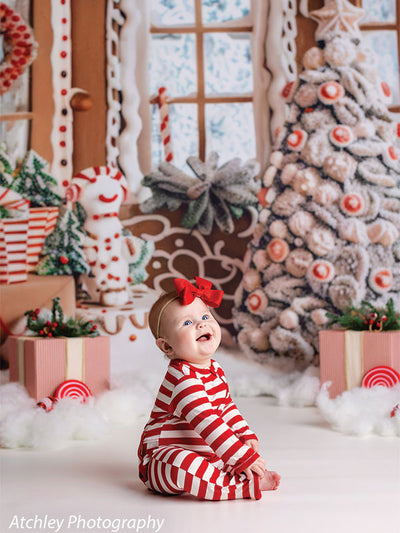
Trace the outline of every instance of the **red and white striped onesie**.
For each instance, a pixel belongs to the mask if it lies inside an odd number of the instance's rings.
[[[144,429],[138,452],[140,462],[139,467],[139,476],[148,488],[160,493],[175,494],[186,492],[203,499],[218,500],[247,498],[260,499],[261,495],[258,476],[254,474],[254,479],[249,481],[242,471],[248,467],[260,456],[244,442],[248,439],[257,439],[256,435],[252,433],[231,398],[224,372],[218,363],[212,360],[209,369],[200,369],[182,360],[172,360],[159,391],[149,420]]]

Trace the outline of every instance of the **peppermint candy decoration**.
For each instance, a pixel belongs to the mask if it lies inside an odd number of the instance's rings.
[[[383,268],[375,269],[371,274],[369,278],[369,283],[372,289],[377,293],[382,294],[388,291],[392,286],[393,277],[391,272],[387,269]]]
[[[363,214],[365,206],[364,200],[359,194],[355,193],[350,193],[343,196],[340,202],[340,206],[342,211],[346,214],[350,216],[359,216]]]
[[[53,408],[55,403],[57,403],[57,398],[51,396],[41,399],[36,405],[39,407],[43,409],[47,412],[51,411]]]
[[[92,394],[90,390],[86,384],[78,380],[67,380],[57,387],[55,394],[55,399],[70,398],[80,399],[83,404]]]
[[[310,264],[309,270],[309,274],[311,278],[315,281],[322,283],[326,283],[332,281],[335,275],[335,270],[333,265],[331,262],[324,260],[317,260]]]
[[[376,386],[382,386],[390,388],[400,382],[400,375],[397,371],[390,367],[384,366],[377,366],[368,371],[364,376],[362,382],[362,387],[366,388],[370,388]]]
[[[260,289],[257,289],[250,294],[247,299],[246,304],[249,310],[253,313],[262,315],[261,314],[264,312],[268,305],[268,299],[264,292]]]
[[[333,128],[329,134],[329,138],[332,144],[340,148],[345,147],[352,143],[354,139],[354,135],[351,129],[347,126],[343,125],[340,125]]]
[[[290,250],[289,246],[285,240],[278,238],[273,238],[267,247],[267,251],[270,258],[273,262],[281,263],[285,260],[288,255]]]
[[[343,86],[338,83],[334,81],[328,81],[320,86],[318,89],[318,97],[321,102],[327,105],[336,103],[344,96],[345,92]]]
[[[393,166],[393,165],[398,163],[399,161],[399,154],[398,150],[395,146],[391,145],[389,145],[384,148],[382,155],[384,163],[388,166]]]
[[[307,132],[301,129],[297,129],[299,130],[295,130],[288,136],[287,140],[287,144],[288,148],[294,151],[301,151],[305,145],[307,141],[308,136]]]

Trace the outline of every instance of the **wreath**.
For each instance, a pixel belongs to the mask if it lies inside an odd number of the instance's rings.
[[[0,64],[0,95],[9,90],[11,86],[14,82],[34,60],[36,56],[37,43],[35,42],[32,29],[24,20],[21,16],[10,8],[4,3],[0,3],[0,32],[3,36],[3,41],[4,57]]]

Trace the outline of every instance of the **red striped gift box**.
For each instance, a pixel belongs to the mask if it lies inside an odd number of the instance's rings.
[[[27,266],[27,271],[30,272],[36,271],[36,269],[43,246],[46,237],[52,233],[56,225],[59,209],[58,207],[40,207],[30,208],[28,235]]]
[[[27,247],[28,225],[28,219],[17,219],[8,218],[4,219],[0,219],[0,283],[15,283],[22,282],[27,280]]]

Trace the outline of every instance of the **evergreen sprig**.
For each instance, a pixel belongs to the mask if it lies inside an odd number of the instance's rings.
[[[23,314],[27,317],[27,328],[40,337],[94,337],[98,336],[97,325],[93,324],[93,320],[75,319],[72,317],[65,319],[63,311],[59,299],[61,298],[57,297],[52,300],[53,304],[50,319],[39,316],[40,309],[27,311]]]
[[[400,313],[396,313],[392,297],[387,303],[385,308],[377,308],[371,303],[363,300],[360,307],[358,308],[351,304],[345,309],[341,315],[331,313],[327,313],[327,317],[331,320],[328,325],[338,324],[345,329],[360,331],[368,330],[373,331],[387,331],[400,329]]]

